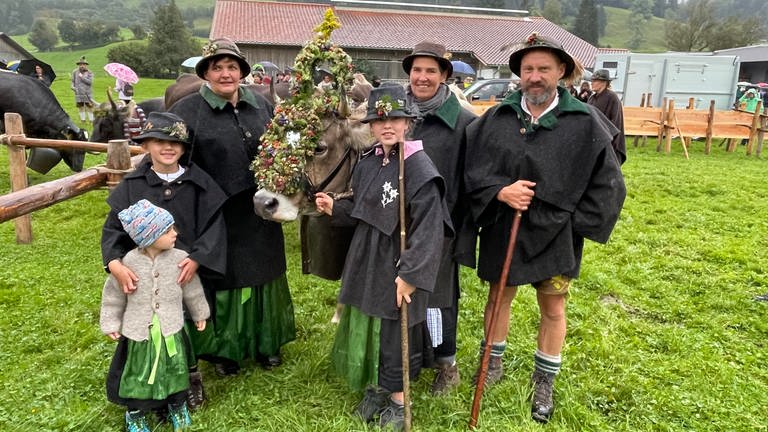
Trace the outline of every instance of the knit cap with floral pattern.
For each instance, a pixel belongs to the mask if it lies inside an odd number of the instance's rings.
[[[118,217],[124,229],[139,248],[145,248],[153,244],[157,239],[168,231],[174,224],[174,219],[170,212],[151,203],[147,199],[143,199],[118,213]]]

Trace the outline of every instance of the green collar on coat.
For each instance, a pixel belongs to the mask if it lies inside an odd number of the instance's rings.
[[[214,93],[206,84],[201,86],[199,92],[205,101],[214,109],[223,109],[229,101]],[[239,101],[247,103],[256,108],[264,108],[258,100],[251,92],[246,90],[242,85],[238,89]]]
[[[452,92],[444,103],[434,112],[434,115],[443,121],[447,126],[453,130],[455,128],[462,108],[456,96]]]
[[[552,130],[557,123],[557,117],[559,113],[568,112],[575,112],[588,114],[589,110],[586,105],[570,94],[565,88],[558,86],[557,88],[559,100],[556,108],[548,112],[538,120],[537,126],[546,128]],[[523,110],[521,104],[522,96],[522,92],[518,90],[514,92],[503,100],[501,104],[500,109],[508,106],[516,112],[521,121],[525,122],[527,115]]]

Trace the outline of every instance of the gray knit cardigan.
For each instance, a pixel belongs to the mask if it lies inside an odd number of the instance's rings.
[[[158,315],[162,336],[168,336],[174,334],[181,330],[184,322],[182,303],[186,306],[194,322],[210,318],[210,310],[204,294],[201,282],[197,275],[182,288],[177,282],[180,272],[178,265],[187,255],[185,251],[173,249],[161,253],[153,259],[138,250],[134,249],[127,253],[121,262],[133,271],[139,279],[136,291],[128,295],[124,294],[116,279],[110,274],[103,287],[100,321],[101,330],[105,334],[119,332],[129,339],[136,341],[148,340],[153,313]]]

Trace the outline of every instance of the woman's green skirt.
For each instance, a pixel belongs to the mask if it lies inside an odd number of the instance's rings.
[[[345,305],[338,326],[331,355],[331,360],[335,371],[346,380],[352,391],[360,391],[371,385],[376,385],[378,381],[379,347],[380,329],[381,322],[379,318],[371,317],[364,314],[358,309],[352,306]]]
[[[284,274],[276,279],[261,286],[241,288],[215,292],[214,320],[208,323],[205,331],[199,332],[188,322],[188,332],[197,357],[216,357],[229,359],[235,361],[278,354],[281,346],[295,339],[296,334],[293,307],[286,276]]]

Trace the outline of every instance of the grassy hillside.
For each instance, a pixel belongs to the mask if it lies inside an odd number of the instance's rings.
[[[605,36],[601,37],[599,41],[600,46],[618,48],[628,48],[627,44],[631,37],[631,30],[627,23],[630,15],[630,11],[626,9],[622,9],[611,7],[605,7],[607,22]],[[632,51],[650,53],[667,51],[664,32],[664,19],[654,17],[645,25],[645,37],[639,48]]]

